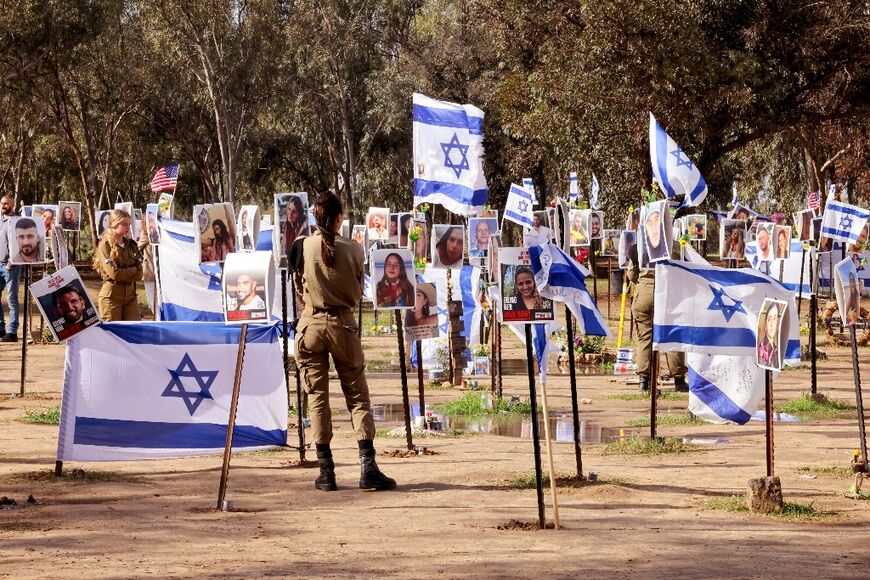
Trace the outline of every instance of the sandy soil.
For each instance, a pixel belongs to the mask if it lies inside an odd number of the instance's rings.
[[[536,521],[535,490],[511,488],[508,481],[533,469],[532,445],[529,439],[484,434],[417,441],[437,454],[410,458],[380,457],[381,468],[400,482],[397,491],[376,493],[359,491],[356,449],[347,414],[336,415],[337,433],[334,443],[340,491],[326,494],[313,489],[314,469],[297,467],[298,452],[291,450],[234,455],[227,493],[237,512],[215,512],[221,458],[64,465],[65,470],[85,469],[85,479],[52,478],[58,426],[22,423],[24,412],[56,406],[60,401],[64,347],[38,344],[29,350],[27,397],[0,397],[0,494],[16,499],[17,507],[0,510],[0,577],[48,577],[215,576],[245,578],[264,576],[344,577],[607,577],[652,576],[749,578],[762,577],[867,577],[870,502],[844,498],[850,479],[819,475],[811,480],[799,467],[847,466],[857,442],[856,418],[775,424],[776,466],[787,501],[809,503],[833,515],[822,523],[798,523],[767,517],[708,509],[704,503],[715,496],[743,495],[748,478],[765,475],[764,423],[754,421],[743,427],[697,424],[658,428],[662,436],[725,438],[730,443],[701,446],[687,454],[648,457],[603,454],[603,444],[583,445],[583,472],[597,472],[600,483],[559,491],[562,530],[506,531],[496,529],[511,520]],[[648,402],[615,400],[608,396],[633,391],[624,378],[585,376],[578,378],[579,395],[593,401],[580,409],[584,420],[608,427],[621,427],[648,414]],[[820,363],[819,390],[833,398],[855,402],[848,351],[825,348],[831,359]],[[0,345],[0,393],[18,392],[20,344]],[[809,370],[784,372],[775,385],[776,401],[788,400],[809,389]],[[370,379],[375,404],[401,402],[399,376]],[[563,413],[571,408],[567,376],[552,376],[548,386],[550,408]],[[368,358],[395,358],[395,338],[364,338]],[[554,444],[556,471],[569,474],[577,470],[571,443]],[[505,394],[529,395],[524,375],[504,377]],[[456,390],[430,390],[426,400],[434,404],[461,396]],[[684,413],[685,401],[661,401],[659,415]],[[404,439],[380,438],[376,443],[381,451],[404,448]],[[522,352],[514,342],[509,355],[522,360]],[[399,427],[399,420],[380,423],[378,427]],[[626,429],[627,433],[647,434],[648,428]],[[547,493],[547,518],[553,518]]]

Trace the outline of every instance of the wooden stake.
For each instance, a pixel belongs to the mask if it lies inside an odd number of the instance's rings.
[[[560,529],[557,495],[557,483],[553,460],[552,443],[550,435],[548,407],[546,389],[546,381],[542,379],[541,383],[543,416],[543,420],[545,436],[549,477],[550,477],[550,486],[553,509],[554,525],[556,530]]]
[[[651,400],[650,409],[650,436],[652,440],[656,440],[657,406],[658,388],[657,386],[659,370],[659,353],[653,350],[652,355],[650,379],[650,396]]]
[[[31,266],[27,264],[22,266],[24,270],[24,299],[19,309],[22,314],[23,318],[20,324],[22,337],[21,356],[20,390],[19,395],[23,397],[25,394],[26,372],[27,344],[29,332],[28,327],[28,323],[30,311],[30,282]]]
[[[855,385],[856,397],[856,406],[858,422],[860,448],[865,467],[868,466],[868,453],[866,437],[866,431],[861,383],[857,348],[856,331],[856,327],[854,323],[850,327],[851,349],[853,368],[853,376]]]
[[[574,329],[573,318],[570,310],[566,304],[565,309],[569,367],[569,371],[572,411],[574,448],[577,478],[583,479],[582,461],[580,441],[580,426],[578,396],[576,380],[575,355],[574,350]]]
[[[248,324],[244,323],[241,327],[231,402],[229,413],[225,446],[217,504],[217,509],[221,511],[225,499],[230,461],[232,450],[232,442],[238,404],[247,334]]]

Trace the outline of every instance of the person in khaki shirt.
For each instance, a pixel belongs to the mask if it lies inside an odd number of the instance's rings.
[[[116,209],[110,213],[109,225],[97,246],[94,256],[93,268],[101,275],[104,282],[98,296],[98,306],[101,318],[105,321],[141,321],[136,292],[136,282],[142,279],[143,273],[142,261],[136,242],[129,237],[132,220],[129,214],[123,210]]]
[[[342,203],[337,196],[329,192],[321,195],[313,208],[318,230],[311,236],[298,239],[288,256],[288,267],[294,271],[295,287],[304,304],[304,310],[296,326],[296,359],[302,373],[309,400],[312,428],[320,471],[315,483],[316,488],[325,491],[337,490],[331,447],[332,427],[329,394],[329,355],[333,359],[358,440],[361,469],[359,488],[381,490],[394,489],[397,482],[381,473],[376,463],[373,442],[375,428],[364,369],[364,356],[353,311],[361,296],[363,288],[364,256],[361,246],[339,235],[343,217]]]

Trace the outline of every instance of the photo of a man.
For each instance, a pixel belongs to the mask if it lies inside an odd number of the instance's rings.
[[[225,319],[227,323],[268,322],[270,314],[271,290],[266,282],[274,279],[274,265],[271,252],[265,251],[230,253],[224,264],[223,289],[224,293]]]
[[[42,221],[37,221],[28,217],[12,217],[7,228],[9,255],[9,263],[15,265],[39,264],[46,262],[46,251],[45,236]]]
[[[387,240],[389,232],[388,230],[389,212],[389,208],[370,208],[367,216],[368,232],[368,241],[381,240]]]
[[[763,223],[758,225],[757,230],[756,237],[757,255],[759,260],[768,262],[774,260],[773,236],[774,224],[770,223]]]
[[[145,217],[146,221],[146,226],[149,242],[153,245],[159,245],[160,241],[160,234],[157,221],[158,217],[158,204],[148,204],[146,207]]]
[[[31,291],[55,339],[60,343],[99,323],[99,316],[95,307],[89,296],[75,267],[70,265],[63,268],[31,285]]]

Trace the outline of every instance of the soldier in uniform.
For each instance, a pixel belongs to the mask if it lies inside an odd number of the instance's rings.
[[[130,238],[131,216],[124,210],[116,209],[110,213],[109,224],[96,248],[93,265],[95,270],[100,274],[104,282],[98,296],[98,306],[101,318],[105,321],[137,321],[141,320],[136,291],[136,282],[142,279],[143,275],[142,259],[136,242]]]
[[[353,311],[363,292],[364,256],[361,245],[339,235],[343,217],[342,203],[337,196],[329,192],[321,195],[314,208],[317,228],[313,235],[297,240],[288,256],[288,266],[294,273],[295,287],[304,304],[303,313],[296,326],[296,355],[309,397],[312,429],[320,471],[315,483],[316,488],[325,491],[337,490],[331,449],[332,427],[329,399],[329,355],[332,355],[358,441],[361,470],[359,487],[363,489],[385,490],[395,488],[395,481],[381,473],[376,463],[373,442],[375,427],[371,411],[369,392],[364,371],[364,356]]]

